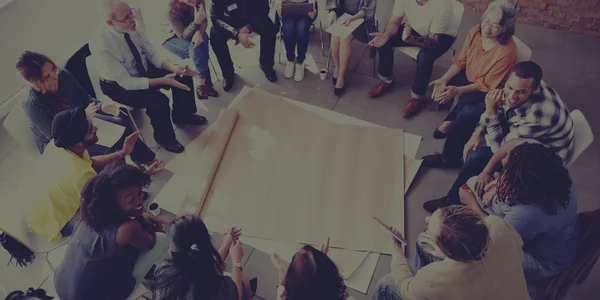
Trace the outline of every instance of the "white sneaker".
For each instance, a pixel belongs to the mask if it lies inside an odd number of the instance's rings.
[[[296,69],[294,77],[295,82],[299,82],[303,80],[305,75],[305,70],[304,63],[297,63],[296,65]]]
[[[294,77],[295,71],[295,63],[293,62],[288,61],[288,62],[285,69],[284,73],[284,77],[287,79]]]

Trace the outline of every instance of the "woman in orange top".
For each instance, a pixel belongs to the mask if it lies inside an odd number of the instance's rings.
[[[442,124],[434,133],[434,138],[444,138],[450,130],[453,122],[460,111],[465,105],[484,105],[486,93],[497,87],[502,83],[512,67],[517,61],[517,49],[512,37],[515,31],[516,16],[514,8],[510,3],[496,0],[489,5],[481,20],[481,24],[474,27],[470,30],[462,48],[453,59],[453,63],[447,72],[439,79],[431,83],[434,87],[432,98],[440,104],[445,104],[454,99],[451,111]]]

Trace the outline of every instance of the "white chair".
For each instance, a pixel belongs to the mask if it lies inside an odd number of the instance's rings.
[[[9,133],[19,144],[21,148],[35,160],[39,159],[40,154],[30,127],[30,123],[22,107],[22,103],[27,99],[30,90],[29,86],[26,86],[14,96],[16,99],[15,104],[7,116],[4,122],[4,126]]]
[[[518,56],[518,62],[526,61],[530,60],[530,59],[532,55],[532,50],[524,43],[518,38],[517,37],[513,35],[513,40],[515,43],[517,48]]]
[[[573,149],[574,153],[569,164],[571,164],[590,146],[594,139],[594,135],[590,126],[582,112],[578,110],[575,110],[570,113],[572,119],[574,123],[574,145]]]
[[[25,221],[25,213],[28,207],[28,199],[22,199],[26,193],[23,188],[17,188],[17,191],[2,199],[2,209],[0,209],[0,231],[4,232],[28,248],[39,258],[43,257],[51,269],[55,271],[55,268],[49,259],[48,254],[60,248],[69,242],[70,237],[64,237],[56,243],[51,243],[42,237],[30,231]]]
[[[458,24],[457,28],[459,28],[462,21],[463,14],[465,9],[463,4],[461,2],[455,1],[454,0],[453,9],[453,19],[452,21],[456,24]],[[412,46],[404,46],[402,47],[397,47],[399,50],[415,60],[416,60],[418,54],[421,49],[420,47]],[[455,50],[456,49],[452,48],[454,54]]]

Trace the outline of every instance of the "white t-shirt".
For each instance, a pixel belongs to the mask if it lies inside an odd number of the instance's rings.
[[[459,24],[453,21],[453,10],[454,0],[430,0],[423,6],[419,5],[416,0],[395,0],[395,4],[392,16],[403,17],[404,23],[408,23],[416,32],[425,37],[435,34],[446,34],[454,37],[457,36]]]

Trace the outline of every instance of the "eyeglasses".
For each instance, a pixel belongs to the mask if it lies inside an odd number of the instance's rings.
[[[130,13],[125,16],[125,18],[121,20],[120,20],[112,19],[120,23],[133,23],[131,22],[135,21],[135,11],[132,9],[130,9]]]
[[[497,23],[491,23],[491,22],[488,17],[484,17],[482,20],[482,24],[485,25],[489,26],[493,29],[496,30],[498,30],[502,29],[502,25],[501,25]]]

